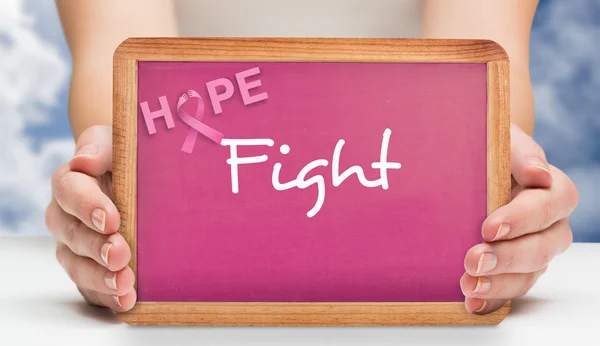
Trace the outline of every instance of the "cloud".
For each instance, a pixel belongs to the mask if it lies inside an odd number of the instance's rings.
[[[550,161],[562,169],[574,180],[580,192],[580,205],[571,218],[576,240],[583,241],[600,241],[600,179],[600,99],[600,43],[600,2],[595,0],[562,1],[554,0],[546,3],[537,14],[532,34],[531,57],[531,70],[534,89],[537,122],[536,139],[545,148]]]
[[[44,126],[51,120],[50,112],[57,102],[57,96],[66,86],[68,74],[68,66],[65,58],[60,56],[56,48],[40,37],[34,27],[37,20],[55,19],[54,8],[46,6],[39,7],[33,12],[26,12],[23,0],[5,0],[0,3],[0,89],[0,108],[3,112],[0,119],[0,235],[17,233],[31,235],[45,234],[43,212],[50,199],[50,187],[49,180],[53,170],[68,159],[75,147],[71,138],[58,138],[48,139],[36,146],[33,139],[25,131],[32,126]]]
[[[580,192],[580,202],[575,214],[570,221],[571,227],[576,231],[579,238],[592,241],[600,241],[600,229],[598,228],[599,216],[598,218],[599,210],[598,196],[600,196],[600,163],[592,166],[582,166],[569,169],[569,175],[578,185]]]
[[[45,126],[55,132],[51,112],[67,84],[69,59],[52,2],[24,0],[0,0],[0,107],[3,112],[0,116],[0,234],[45,234],[43,223],[43,211],[50,198],[49,180],[52,171],[70,156],[74,147],[71,138],[55,138],[56,135],[45,136],[41,139],[29,130]],[[600,240],[600,191],[600,72],[600,3],[596,0],[583,0],[573,1],[549,0],[539,9],[532,34],[531,68],[536,104],[537,127],[536,138],[546,150],[550,160],[570,175],[580,189],[580,205],[572,217],[572,224],[577,240]]]

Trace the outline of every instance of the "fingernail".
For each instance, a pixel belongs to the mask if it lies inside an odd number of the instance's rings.
[[[77,150],[74,156],[75,157],[83,156],[88,155],[94,155],[98,153],[98,148],[97,144],[89,144],[83,146],[78,149]]]
[[[483,304],[479,309],[474,312],[477,312],[478,313],[483,311],[487,306],[488,303],[487,300],[484,300]]]
[[[113,300],[115,304],[119,307],[123,307],[122,306],[120,302],[120,300],[118,296],[113,296]]]
[[[104,280],[107,287],[113,290],[117,290],[117,283],[116,281],[117,277],[117,273],[110,272],[106,274]]]
[[[486,277],[479,277],[478,280],[477,284],[473,292],[475,294],[484,294],[490,291],[491,289],[491,281]]]
[[[499,227],[496,235],[494,239],[493,240],[495,241],[503,237],[509,233],[510,229],[510,225],[505,223],[502,223]]]
[[[98,208],[93,211],[92,216],[92,221],[94,225],[99,231],[104,232],[105,224],[105,214],[104,210]]]
[[[492,253],[486,252],[481,255],[478,264],[476,274],[479,274],[483,273],[488,272],[495,268],[497,264],[497,256]]]
[[[111,243],[106,243],[102,245],[101,250],[101,258],[103,262],[104,262],[106,266],[109,266],[109,252],[113,244]]]
[[[528,161],[529,165],[530,165],[533,167],[549,172],[549,167],[547,163],[538,158],[534,157],[535,158],[529,158]]]
[[[478,313],[484,310],[487,306],[487,302],[486,300],[478,299],[466,299],[465,302],[465,308],[468,312],[473,313]],[[478,308],[476,308],[476,305],[480,304],[482,305]]]

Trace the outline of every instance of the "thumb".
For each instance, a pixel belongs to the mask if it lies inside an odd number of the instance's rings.
[[[108,126],[95,125],[87,129],[82,133],[77,141],[75,153],[69,164],[71,170],[83,173],[92,176],[99,176],[109,171],[112,171],[112,128]]]
[[[551,186],[552,182],[552,177],[550,173],[550,168],[543,150],[533,139],[533,138],[520,129],[517,125],[511,124],[511,173],[517,183],[523,187],[536,188],[547,188]]]

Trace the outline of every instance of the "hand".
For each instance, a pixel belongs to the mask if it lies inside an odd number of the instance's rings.
[[[513,182],[511,202],[490,214],[483,223],[482,232],[485,243],[476,245],[469,250],[465,258],[465,266],[466,272],[460,280],[461,288],[466,298],[465,303],[467,311],[478,314],[490,313],[502,307],[508,299],[518,298],[526,294],[545,271],[553,257],[565,251],[572,243],[572,232],[569,225],[568,218],[578,203],[578,193],[573,183],[563,172],[547,163],[545,154],[532,138],[515,125],[511,125],[511,162]]]
[[[120,221],[119,213],[111,200],[112,174],[112,129],[107,126],[94,126],[83,132],[77,142],[75,155],[70,162],[63,165],[52,175],[52,192],[53,198],[46,211],[46,225],[57,243],[56,254],[57,260],[64,268],[87,302],[93,305],[104,306],[116,311],[125,311],[132,308],[136,300],[136,293],[133,287],[135,278],[133,272],[127,265],[131,257],[130,248],[121,235],[117,233]]]

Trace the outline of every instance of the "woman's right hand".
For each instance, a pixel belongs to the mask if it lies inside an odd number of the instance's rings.
[[[127,265],[131,257],[130,247],[118,232],[120,220],[119,212],[111,199],[112,193],[112,128],[108,126],[93,126],[82,133],[77,141],[75,156],[55,171],[52,178],[52,199],[46,211],[46,226],[57,243],[56,257],[87,302],[93,305],[103,306],[119,312],[130,310],[134,305],[136,300],[134,285],[135,278],[133,272]]]

